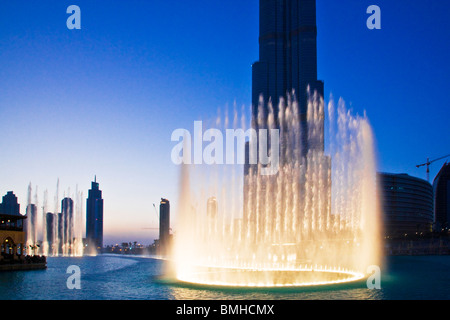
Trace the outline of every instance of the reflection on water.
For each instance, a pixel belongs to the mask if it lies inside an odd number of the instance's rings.
[[[230,299],[239,300],[373,300],[382,299],[382,293],[377,290],[368,290],[363,284],[359,284],[359,287],[352,288],[347,285],[309,289],[305,288],[299,289],[292,289],[282,288],[278,290],[273,288],[264,290],[252,289],[253,290],[223,289],[203,289],[183,287],[174,287],[172,293],[175,299],[180,300],[226,300]]]
[[[265,289],[235,288],[214,288],[176,283],[165,277],[161,277],[164,261],[144,257],[114,256],[103,255],[94,257],[70,258],[72,257],[48,258],[48,269],[24,272],[0,272],[0,299],[5,300],[86,300],[171,300],[175,299],[192,300],[233,300],[318,300],[322,299],[333,300],[398,299],[450,299],[450,271],[450,256],[432,257],[390,257],[386,267],[382,269],[381,290],[368,290],[365,281],[338,285],[318,287]],[[70,265],[78,265],[81,270],[81,290],[68,290],[66,283],[69,276],[66,271]]]
[[[96,274],[109,272],[118,270],[129,266],[138,262],[137,260],[129,259],[124,259],[119,257],[104,255],[97,259],[91,257],[92,268],[88,268],[87,272]]]

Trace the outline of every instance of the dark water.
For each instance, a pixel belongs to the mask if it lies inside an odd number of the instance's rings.
[[[160,280],[164,262],[150,258],[103,255],[95,257],[71,258],[48,258],[48,270],[0,273],[0,299],[5,300],[138,300],[206,299],[223,300],[233,299],[264,300],[279,300],[330,299],[361,300],[365,299],[388,300],[412,299],[417,300],[450,299],[450,256],[396,257],[387,258],[386,266],[382,268],[381,290],[368,290],[365,281],[350,284],[301,289],[216,289],[187,286]],[[67,280],[70,275],[65,272],[70,265],[79,265],[81,272],[81,289],[68,289]]]

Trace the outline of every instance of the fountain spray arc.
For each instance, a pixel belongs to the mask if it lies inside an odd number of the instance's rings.
[[[364,278],[368,266],[381,264],[380,243],[380,217],[376,186],[376,167],[373,132],[366,116],[356,116],[346,109],[345,102],[340,98],[337,107],[331,98],[326,109],[322,98],[315,94],[308,98],[307,129],[303,128],[298,116],[299,108],[297,101],[280,102],[277,115],[280,122],[280,150],[282,159],[278,173],[271,176],[261,175],[262,165],[253,166],[243,178],[241,166],[201,166],[183,165],[181,175],[179,209],[179,222],[174,245],[174,255],[176,278],[180,281],[205,285],[263,287],[320,285],[353,281]],[[321,126],[326,112],[328,120],[328,156],[321,150],[310,149],[306,155],[300,155],[305,141],[311,144],[324,138]],[[268,120],[260,125],[270,128],[275,126],[273,109],[269,104],[269,115],[257,118]],[[237,124],[238,116],[235,110],[233,125]],[[223,121],[226,125],[229,121],[227,115]],[[260,103],[259,114],[264,109]],[[302,137],[302,132],[306,132],[307,137]]]
[[[39,204],[37,186],[35,191],[34,200],[32,200],[32,187],[31,182],[28,188],[27,221],[27,227],[26,231],[27,237],[27,250],[32,254],[50,256],[83,256],[82,228],[83,206],[83,193],[76,190],[72,196],[70,189],[64,195],[63,199],[60,199],[59,190],[59,178],[58,180],[54,200],[53,212],[52,213],[48,203],[48,191],[44,190],[42,205],[39,209]]]

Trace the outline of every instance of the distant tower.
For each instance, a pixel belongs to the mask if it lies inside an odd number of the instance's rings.
[[[167,254],[170,240],[170,202],[166,199],[162,198],[160,204],[160,220],[159,237],[160,253],[163,255]]]
[[[55,214],[48,212],[46,215],[46,234],[48,245],[50,249],[50,252],[54,253],[53,252],[52,250],[55,239]]]
[[[101,250],[103,247],[103,205],[102,192],[99,188],[99,185],[96,181],[96,176],[94,180],[88,194],[86,210],[86,238],[88,246],[89,251],[101,252]]]
[[[433,184],[434,194],[434,217],[436,225],[440,230],[450,229],[450,163],[445,163],[439,172],[434,180]]]

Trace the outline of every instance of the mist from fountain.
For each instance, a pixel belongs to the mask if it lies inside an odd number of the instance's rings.
[[[343,100],[339,100],[337,106],[332,98],[325,109],[324,100],[315,94],[309,97],[306,129],[300,121],[298,102],[291,100],[279,103],[277,115],[271,105],[267,117],[261,102],[257,119],[259,127],[275,128],[275,119],[279,120],[281,161],[278,174],[270,176],[261,175],[262,164],[251,166],[248,174],[243,177],[243,165],[182,165],[178,211],[178,220],[173,249],[176,277],[180,281],[210,285],[251,286],[298,286],[349,281],[363,278],[369,265],[381,265],[380,242],[380,218],[376,187],[376,165],[373,133],[367,117],[354,115],[347,109]],[[240,116],[235,107],[231,126],[243,128],[246,121],[244,114]],[[310,147],[324,140],[324,131],[328,133],[327,154],[320,148]],[[224,119],[219,115],[216,125],[228,128],[230,121],[226,112]],[[310,146],[308,154],[301,155],[305,142]],[[326,130],[321,126],[327,118]]]

